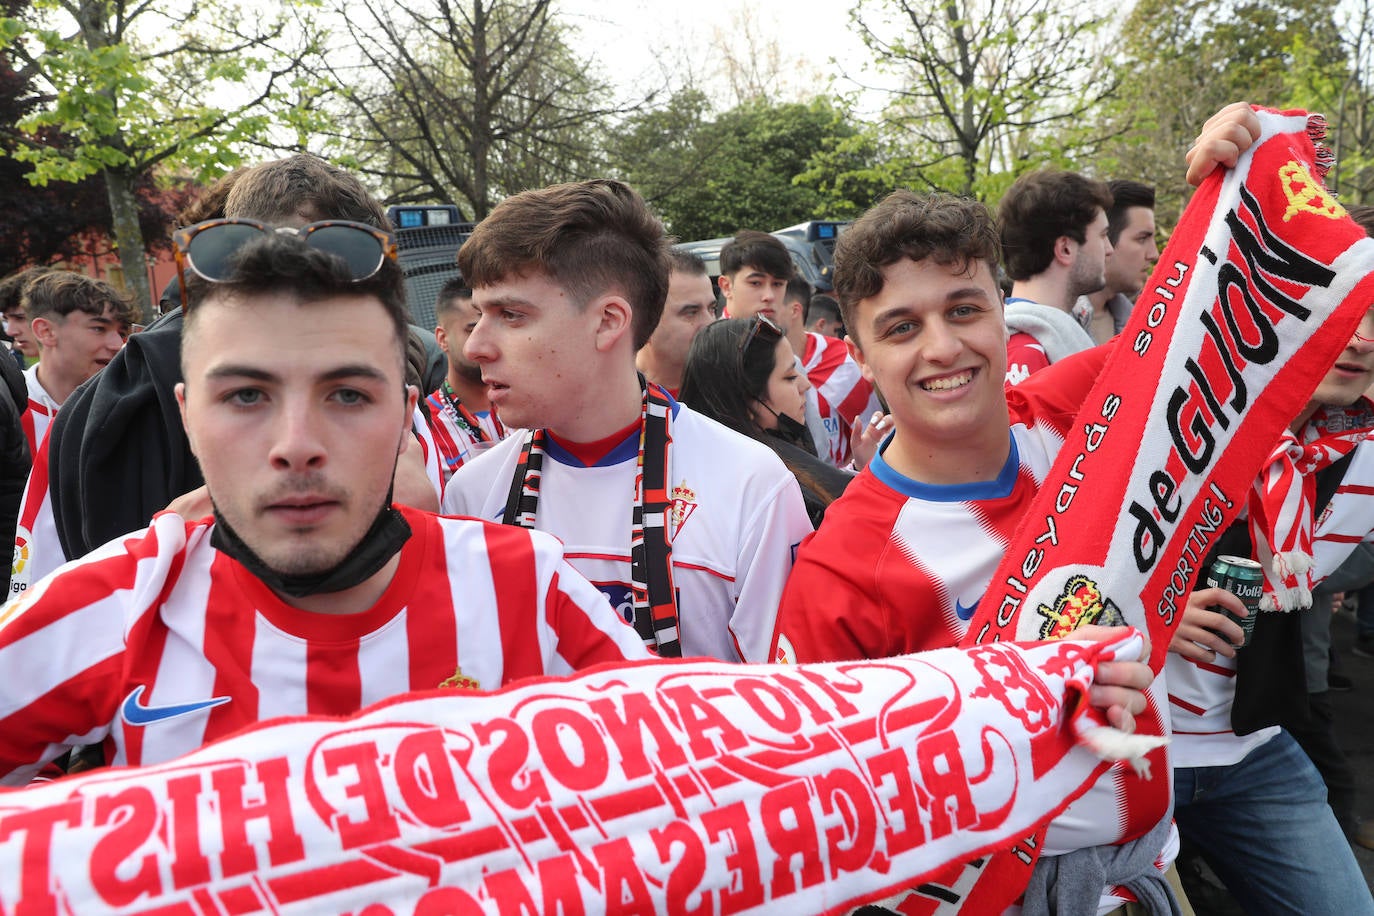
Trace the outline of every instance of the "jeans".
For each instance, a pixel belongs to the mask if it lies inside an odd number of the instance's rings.
[[[1374,901],[1351,850],[1326,802],[1324,785],[1317,771],[1291,736],[1282,731],[1232,767],[1175,768],[1175,820],[1182,835],[1198,846],[1207,862],[1247,913],[1336,914],[1374,914]]]

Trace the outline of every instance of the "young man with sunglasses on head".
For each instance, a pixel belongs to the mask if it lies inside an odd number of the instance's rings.
[[[708,656],[728,660],[764,661],[768,652],[776,605],[797,544],[811,529],[796,481],[772,451],[693,412],[636,372],[635,355],[655,328],[665,302],[669,273],[668,247],[661,225],[638,194],[619,181],[596,180],[525,192],[499,203],[459,251],[460,270],[471,286],[481,316],[464,349],[480,365],[493,402],[506,423],[533,430],[501,443],[456,472],[445,491],[444,510],[550,531],[564,541],[571,563],[598,587],[661,655]]]
[[[163,761],[268,717],[310,714],[343,715],[395,694],[424,688],[491,689],[525,676],[564,673],[595,663],[648,656],[642,645],[597,592],[568,566],[555,539],[543,534],[471,520],[448,519],[392,504],[392,480],[419,392],[404,381],[407,331],[401,274],[367,226],[302,238],[270,231],[243,234],[223,223],[202,229],[201,241],[231,235],[217,259],[190,260],[181,356],[185,381],[176,386],[177,405],[215,507],[213,518],[190,521],[162,512],[146,531],[115,541],[50,576],[0,612],[0,783],[20,784],[67,746],[102,741],[116,766]]]
[[[76,558],[114,538],[145,527],[151,517],[177,499],[192,494],[177,507],[190,515],[210,509],[199,489],[204,481],[182,429],[173,390],[181,380],[180,355],[182,312],[176,308],[133,337],[95,381],[76,390],[52,429],[49,466],[54,488],[53,505],[58,533],[66,558]],[[309,154],[301,154],[251,167],[235,180],[223,207],[228,218],[252,218],[274,226],[298,227],[322,220],[348,220],[383,229],[389,225],[384,210],[353,175]],[[436,457],[427,467],[421,448],[407,449],[398,467],[397,496],[402,503],[435,508],[441,481]],[[417,413],[416,434],[428,436],[422,416]]]

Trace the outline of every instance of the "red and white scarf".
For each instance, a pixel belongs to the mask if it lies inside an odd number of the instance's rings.
[[[1365,399],[1349,407],[1321,407],[1306,425],[1302,442],[1286,428],[1257,479],[1248,504],[1251,539],[1264,571],[1265,581],[1261,610],[1288,610],[1311,607],[1316,473],[1341,459],[1374,432],[1374,404]]]
[[[916,881],[944,862],[976,856],[1035,826],[1073,799],[1101,763],[1084,745],[1105,754],[1138,753],[1148,742],[1104,728],[1098,712],[1083,702],[1097,662],[1140,654],[1141,635],[1127,630],[1116,643],[983,646],[888,660],[796,667],[657,661],[594,670],[567,680],[532,680],[494,694],[434,692],[398,698],[351,719],[309,718],[266,724],[171,762],[138,769],[109,769],[0,794],[0,913],[60,912],[469,914],[544,913],[840,913]]]
[[[1259,111],[1263,134],[1232,169],[1210,175],[1189,203],[1038,495],[970,623],[968,643],[1049,637],[1119,616],[1150,634],[1152,667],[1159,672],[1199,566],[1212,545],[1246,503],[1262,463],[1340,354],[1374,298],[1374,243],[1320,184],[1330,156],[1316,145],[1325,123],[1302,112]],[[1032,838],[1012,853],[993,856],[959,904],[933,903],[921,912],[999,912],[1023,889],[1040,844]],[[1168,793],[1140,780],[1128,784],[1119,811],[1121,822],[1136,821],[1126,836],[1140,836],[1167,813]],[[1168,726],[1162,700],[1137,719],[1142,732],[1164,734]]]

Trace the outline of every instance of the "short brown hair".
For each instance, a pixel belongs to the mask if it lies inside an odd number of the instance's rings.
[[[998,213],[1003,263],[1012,281],[1024,281],[1043,272],[1051,265],[1056,239],[1067,236],[1080,244],[1086,240],[1086,229],[1094,220],[1099,210],[1106,212],[1112,205],[1113,197],[1106,183],[1074,172],[1052,169],[1044,169],[1024,174],[1011,185],[999,205]]]
[[[249,168],[232,181],[223,209],[226,216],[254,218],[270,224],[282,224],[304,212],[314,213],[311,219],[338,219],[360,222],[387,230],[391,228],[384,209],[353,174],[311,154],[296,154],[280,160],[266,162]]]
[[[460,274],[472,288],[494,285],[511,276],[541,273],[565,288],[579,308],[611,290],[626,297],[633,311],[632,331],[635,348],[643,347],[657,325],[666,301],[669,271],[668,246],[661,222],[651,213],[642,197],[625,183],[609,179],[596,179],[523,192],[503,200],[477,227],[458,252]]]
[[[996,229],[985,205],[975,200],[939,193],[920,194],[907,190],[896,190],[864,214],[838,238],[834,255],[833,284],[845,326],[853,337],[858,326],[855,312],[860,301],[879,295],[884,285],[882,269],[904,258],[917,262],[930,259],[939,264],[970,272],[974,261],[984,261],[995,275],[999,246]]]
[[[109,283],[71,271],[51,270],[38,275],[24,286],[20,303],[29,322],[38,317],[65,316],[78,312],[98,317],[103,316],[111,309],[113,320],[125,324],[132,324],[135,314],[129,300]]]

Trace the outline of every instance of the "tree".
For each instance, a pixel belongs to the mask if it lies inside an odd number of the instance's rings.
[[[1356,3],[1342,5],[1336,11],[1335,36],[1340,45],[1340,53],[1334,54],[1304,34],[1293,35],[1289,47],[1293,65],[1284,71],[1288,93],[1283,105],[1323,113],[1328,121],[1327,144],[1335,155],[1335,164],[1326,178],[1327,186],[1338,192],[1346,203],[1367,204],[1374,202],[1374,1],[1360,0]]]
[[[901,81],[884,115],[887,130],[908,150],[908,169],[930,187],[959,193],[986,195],[993,177],[1039,163],[1048,148],[1044,137],[1066,124],[1087,119],[1099,103],[1114,92],[1116,82],[1100,67],[1101,50],[1097,41],[1106,19],[1091,0],[869,0],[856,6],[850,19],[874,57],[877,70]],[[1077,136],[1074,142],[1090,144],[1096,139],[1091,134]]]
[[[598,172],[601,135],[608,117],[626,111],[626,106],[607,102],[612,92],[589,61],[571,50],[568,30],[555,19],[550,0],[434,0],[434,7],[407,9],[383,0],[357,0],[347,5],[344,30],[361,63],[343,63],[349,55],[334,53],[315,61],[316,71],[342,105],[332,143],[352,156],[358,170],[379,182],[391,202],[442,200],[466,205],[475,218],[483,218],[501,196],[523,189]]]
[[[34,186],[25,179],[30,167],[9,155],[0,155],[0,277],[31,264],[45,264],[58,260],[73,261],[84,255],[108,253],[104,250],[92,251],[90,245],[103,243],[110,218],[108,200],[103,181],[98,174],[70,184]],[[140,222],[146,237],[164,237],[171,218],[189,196],[183,188],[156,188],[151,178],[144,177],[137,188]],[[28,79],[14,71],[0,55],[0,124],[13,128],[39,104]],[[0,151],[14,152],[13,129],[0,132]],[[49,129],[44,140],[53,145],[69,144],[71,140]]]
[[[1282,105],[1287,95],[1297,47],[1307,47],[1329,64],[1343,59],[1328,4],[1307,0],[1266,0],[1262,3],[1231,0],[1140,0],[1124,22],[1112,61],[1120,76],[1120,91],[1102,111],[1102,120],[1113,128],[1117,138],[1104,146],[1097,165],[1103,175],[1139,180],[1156,187],[1158,220],[1165,226],[1174,224],[1191,192],[1184,179],[1183,156],[1205,119],[1225,104],[1240,99]]]
[[[858,133],[829,99],[818,98],[806,103],[746,103],[710,119],[706,99],[700,92],[686,91],[676,94],[665,107],[628,119],[611,150],[625,177],[653,205],[673,234],[686,241],[730,234],[741,228],[777,229],[807,219],[827,216],[826,209],[839,200],[834,187],[821,188],[826,165],[812,161],[817,154]],[[810,181],[798,177],[813,172]]]
[[[261,22],[258,11],[241,12],[237,7],[196,3],[183,10],[136,0],[35,0],[25,18],[0,18],[0,43],[41,90],[41,106],[9,133],[15,157],[33,167],[27,176],[32,183],[75,182],[96,174],[104,179],[112,232],[129,290],[139,304],[152,302],[145,267],[145,240],[138,220],[138,182],[171,166],[207,177],[239,163],[243,142],[264,136],[271,119],[269,109],[294,70],[298,55],[285,54],[278,44],[286,33],[286,14]],[[208,102],[218,94],[238,96],[237,101],[216,105]],[[308,43],[308,30],[295,34]]]

